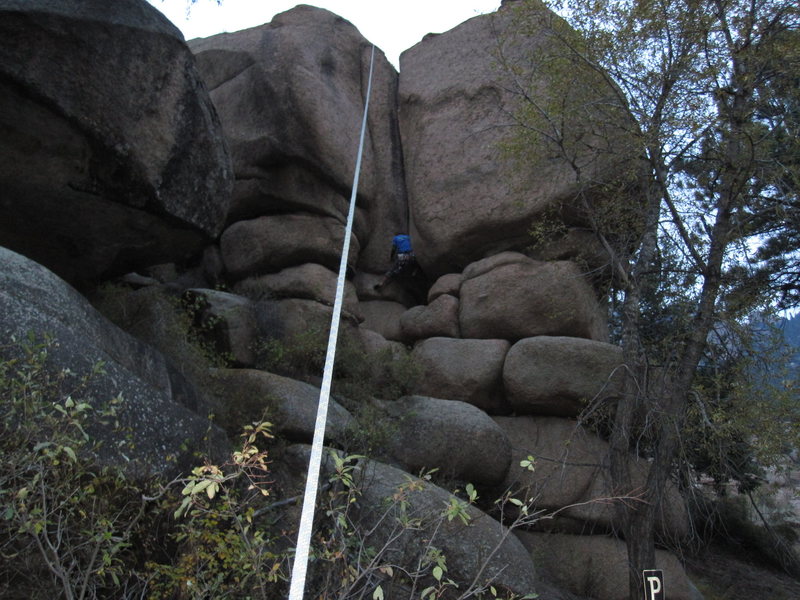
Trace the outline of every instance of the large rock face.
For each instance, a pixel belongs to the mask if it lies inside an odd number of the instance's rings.
[[[521,94],[515,92],[515,81],[531,81],[533,89],[547,89],[547,77],[533,71],[532,57],[549,43],[544,32],[528,30],[523,37],[514,36],[513,2],[496,13],[476,17],[441,35],[429,36],[400,56],[400,117],[412,229],[419,260],[429,277],[459,271],[469,262],[504,249],[525,247],[530,244],[529,229],[532,221],[549,213],[568,226],[583,224],[578,207],[579,184],[572,168],[561,159],[541,160],[534,168],[521,168],[501,156],[501,145],[514,124],[514,114],[520,107]],[[614,180],[620,175],[619,165],[632,161],[637,148],[614,147],[612,151],[592,148],[587,136],[585,150],[579,150],[576,160],[583,167],[585,180],[600,183]],[[572,73],[574,89],[598,97],[609,94],[608,88],[595,90],[590,71]],[[577,120],[568,124],[577,136],[598,124]],[[513,69],[520,69],[514,78],[498,64],[500,51]]]
[[[186,383],[167,363],[160,353],[114,326],[101,315],[74,289],[45,268],[16,253],[0,247],[0,338],[5,341],[26,339],[29,333],[52,338],[47,347],[51,367],[58,369],[68,368],[78,376],[88,375],[99,360],[105,362],[103,371],[90,380],[89,395],[98,408],[121,394],[120,423],[131,434],[128,443],[109,425],[97,426],[91,433],[104,442],[104,459],[126,466],[130,471],[143,476],[164,475],[168,477],[194,460],[194,452],[207,448],[206,439],[217,457],[227,448],[227,441],[221,430],[202,416],[175,401],[179,391],[187,392]],[[11,346],[3,346],[3,355],[11,350]],[[191,403],[191,396],[184,401]]]
[[[631,460],[633,490],[613,490],[608,464],[609,444],[571,420],[549,417],[494,417],[496,421],[506,433],[512,445],[512,465],[517,465],[529,456],[535,457],[536,463],[534,471],[518,468],[510,469],[503,487],[517,490],[527,499],[533,500],[536,506],[548,512],[559,510],[559,516],[575,519],[583,524],[582,532],[591,532],[598,527],[600,532],[612,531],[616,526],[615,503],[633,501],[625,498],[637,498],[647,478],[649,466],[646,461]],[[662,536],[672,540],[681,540],[689,534],[689,518],[686,505],[675,486],[669,483],[662,499],[656,525]]]
[[[459,322],[462,336],[466,338],[502,338],[511,340],[542,335],[556,335],[603,340],[607,339],[608,333],[594,291],[575,263],[567,261],[544,262],[535,261],[517,252],[505,252],[469,265],[464,271],[460,288]]]
[[[521,340],[512,346],[506,358],[503,375],[505,389],[510,403],[518,414],[531,414],[565,416],[577,416],[588,404],[614,397],[620,393],[624,373],[621,349],[615,345],[578,338],[539,336]]]
[[[131,336],[110,325],[62,280],[14,252],[0,250],[0,334],[22,336],[29,330],[55,334],[54,360],[79,372],[103,358],[108,369],[93,389],[101,399],[122,392],[137,453],[130,455],[149,475],[182,464],[205,436],[211,407],[225,431],[211,426],[211,440],[218,449],[252,420],[267,418],[280,438],[272,463],[282,492],[292,495],[307,472],[308,448],[284,444],[312,440],[319,388],[263,369],[318,381],[329,328],[369,69],[370,45],[350,23],[325,10],[300,5],[260,27],[191,42],[192,57],[177,30],[141,0],[117,0],[111,12],[101,0],[0,0],[0,243],[5,241],[77,282],[138,268],[117,280],[115,308],[103,307]],[[602,200],[559,158],[521,170],[499,153],[518,99],[495,64],[499,48],[509,60],[530,58],[547,43],[540,31],[516,38],[510,1],[496,14],[475,18],[444,34],[428,37],[403,55],[401,78],[378,50],[340,332],[341,366],[350,396],[331,403],[326,441],[348,455],[359,451],[363,430],[375,426],[392,432],[379,451],[402,470],[359,457],[353,474],[362,491],[350,508],[368,545],[384,549],[391,562],[410,570],[440,548],[462,595],[471,581],[556,600],[567,596],[542,582],[530,554],[506,526],[526,515],[504,496],[510,488],[551,515],[553,526],[582,534],[620,531],[609,498],[639,491],[610,489],[607,463],[608,443],[570,421],[594,398],[614,400],[622,351],[611,344],[592,272],[602,272],[606,260],[581,204]],[[535,560],[551,555],[552,577],[578,594],[583,571],[604,585],[585,593],[609,600],[624,569],[615,560],[608,587],[597,562],[620,546],[578,536],[532,539]],[[584,141],[574,159],[600,188],[622,175],[615,166],[635,153],[583,114],[569,132]],[[409,229],[428,282],[383,281],[392,235]],[[464,504],[469,526],[442,509],[459,506],[457,498],[431,483],[430,476],[476,484],[485,513]],[[674,488],[665,493],[657,529],[662,535],[681,539],[688,531],[686,507]],[[195,333],[204,334],[228,366],[212,370],[192,342]],[[605,94],[576,68],[575,92]],[[559,237],[529,249],[531,225]],[[644,483],[649,464],[633,460],[634,486]],[[406,572],[391,593],[413,595]],[[205,396],[187,382],[202,370]],[[422,480],[408,474],[432,467],[438,471]],[[296,506],[280,514],[291,530]],[[593,551],[571,562],[583,542]],[[533,87],[546,88],[548,79],[537,73]],[[524,469],[528,456],[536,457],[535,470]],[[544,528],[534,517],[525,527]],[[609,142],[604,154],[593,142]]]
[[[234,163],[236,182],[230,221],[281,213],[303,213],[344,223],[352,184],[370,65],[370,44],[349,22],[327,11],[308,6],[298,6],[260,27],[190,42],[221,118]],[[387,268],[388,243],[396,232],[406,228],[405,197],[398,126],[395,107],[397,74],[380,50],[376,50],[372,91],[359,190],[355,234],[360,252],[360,265],[377,273]]]
[[[24,253],[72,281],[85,280],[169,259],[184,259],[201,249],[205,239],[218,234],[226,215],[232,172],[216,115],[180,32],[145,0],[118,0],[111,11],[104,0],[0,0],[0,244]]]
[[[391,456],[400,461],[407,471],[414,473],[429,469],[436,468],[445,476],[480,484],[495,485],[503,482],[511,460],[511,446],[505,433],[487,414],[475,407],[464,402],[408,395],[394,402],[382,402],[381,407],[388,415],[394,430],[387,445]]]
[[[433,337],[416,344],[411,356],[423,370],[423,375],[414,387],[417,394],[459,400],[478,407],[490,414],[502,414],[508,411],[501,387],[501,376],[504,361],[510,345],[506,340],[457,339],[440,337]]]

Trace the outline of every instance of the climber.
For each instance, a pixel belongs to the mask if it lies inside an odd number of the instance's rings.
[[[392,268],[386,273],[381,281],[373,287],[375,290],[379,290],[388,283],[390,279],[399,277],[412,275],[417,265],[416,260],[411,244],[410,238],[407,234],[399,233],[394,236],[392,242],[392,246],[390,259],[393,263]]]

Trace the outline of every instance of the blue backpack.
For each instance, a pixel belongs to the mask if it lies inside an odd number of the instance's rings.
[[[396,249],[398,253],[412,253],[412,248],[409,235],[401,234],[397,235],[393,238],[393,244]]]

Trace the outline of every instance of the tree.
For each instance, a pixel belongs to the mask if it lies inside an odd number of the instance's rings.
[[[759,200],[751,217],[751,227],[762,240],[755,257],[759,266],[744,278],[740,287],[745,288],[749,285],[768,285],[784,308],[800,303],[800,259],[796,250],[800,242],[800,74],[800,57],[795,50],[800,43],[799,34],[795,31],[788,31],[774,40],[775,50],[766,58],[762,67],[765,74],[756,89],[756,118],[766,135],[765,143],[760,145],[760,155],[755,157],[757,168],[753,178],[754,194]]]
[[[524,0],[517,5],[517,32],[544,31],[549,38],[546,51],[529,58],[529,67],[547,73],[548,91],[531,90],[514,66],[500,59],[522,100],[513,147],[528,149],[515,155],[523,164],[540,156],[545,147],[572,165],[586,197],[582,203],[609,256],[619,308],[619,337],[627,370],[623,392],[610,411],[610,471],[616,494],[631,492],[631,455],[644,455],[652,462],[640,505],[618,507],[630,563],[630,598],[640,597],[642,570],[654,566],[655,525],[666,486],[678,463],[689,409],[703,400],[696,387],[700,368],[707,362],[708,340],[713,328],[725,318],[739,318],[768,300],[769,288],[790,275],[791,250],[780,236],[797,228],[784,215],[796,216],[798,169],[796,139],[792,136],[797,106],[792,73],[783,67],[799,60],[800,11],[793,0],[562,0],[551,5],[569,21],[569,25],[537,1]],[[586,191],[598,187],[574,159],[575,135],[564,127],[570,110],[598,119],[614,118],[613,125],[641,150],[644,169],[635,166],[623,179],[644,175],[634,219],[621,231],[608,226]],[[573,96],[573,70],[559,74],[565,63],[580,67],[591,81],[603,81],[602,92],[557,103],[554,98]],[[670,317],[666,326],[653,329],[653,315]],[[760,235],[762,243],[761,255],[753,250]]]

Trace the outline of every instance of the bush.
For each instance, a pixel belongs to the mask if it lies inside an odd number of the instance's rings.
[[[0,596],[13,598],[17,590],[25,590],[25,597],[52,596],[52,590],[61,590],[67,599],[107,597],[125,589],[132,593],[143,584],[133,568],[131,541],[152,502],[142,490],[128,481],[122,469],[110,466],[98,467],[94,458],[104,450],[86,432],[89,424],[98,420],[114,424],[121,398],[112,399],[102,409],[94,409],[83,395],[92,377],[102,371],[103,365],[99,362],[90,373],[79,375],[66,369],[54,370],[48,364],[48,350],[53,340],[32,336],[21,342],[14,340],[0,349],[0,389],[2,421],[0,425],[0,450],[4,457],[0,469],[0,496],[5,507],[0,524],[0,542],[4,558]]]
[[[242,449],[234,453],[230,462],[222,467],[207,463],[194,469],[191,476],[185,481],[180,502],[174,514],[176,519],[185,518],[171,535],[178,548],[177,558],[167,563],[150,562],[147,566],[152,576],[150,598],[259,598],[263,600],[281,597],[282,587],[274,585],[283,581],[288,552],[282,551],[273,528],[264,516],[270,507],[258,507],[259,502],[269,495],[267,452],[256,447],[257,440],[271,438],[268,423],[262,422],[244,428]]]
[[[198,315],[202,308],[202,299],[185,300],[170,294],[163,288],[156,287],[133,290],[121,285],[107,284],[100,287],[93,301],[95,308],[113,323],[131,335],[141,340],[161,352],[180,374],[200,388],[209,383],[209,369],[229,366],[231,357],[220,354],[204,336],[204,330],[196,325],[195,321],[199,321]]]
[[[0,598],[168,598],[186,595],[198,598],[245,597],[244,590],[265,590],[265,584],[279,580],[282,556],[270,552],[274,545],[263,529],[255,529],[254,496],[265,497],[266,453],[255,447],[255,439],[269,437],[267,423],[247,427],[242,449],[232,455],[229,474],[210,464],[195,469],[189,478],[165,483],[132,481],[120,465],[98,466],[104,448],[86,432],[99,421],[114,427],[123,401],[118,396],[97,410],[98,403],[84,395],[93,377],[103,372],[100,362],[89,373],[78,375],[67,369],[54,369],[47,359],[53,340],[32,336],[0,347],[0,450],[5,458],[0,466],[0,494],[4,507],[0,520],[0,547],[4,559],[0,568]],[[156,560],[154,555],[170,556],[170,546],[179,550],[177,560]],[[174,520],[189,513],[190,521]],[[163,531],[153,526],[155,522],[165,526]],[[184,485],[181,495],[177,484]]]
[[[376,398],[394,400],[411,392],[422,373],[420,365],[407,352],[397,357],[390,348],[369,355],[352,337],[343,335],[338,346],[332,384],[332,395],[355,417],[356,425],[349,430],[344,445],[345,451],[380,457],[388,439],[397,429],[372,402]],[[293,378],[304,379],[322,376],[327,349],[327,332],[312,329],[283,341],[273,338],[262,341],[257,351],[259,358],[258,368]]]

